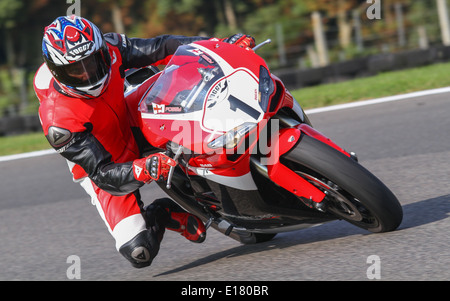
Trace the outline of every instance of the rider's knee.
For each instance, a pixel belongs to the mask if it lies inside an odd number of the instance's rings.
[[[153,260],[158,253],[160,245],[160,241],[155,237],[156,235],[150,230],[145,230],[136,235],[135,237],[123,245],[119,248],[119,252],[131,263],[133,267],[137,268],[141,268],[145,267],[150,266]]]

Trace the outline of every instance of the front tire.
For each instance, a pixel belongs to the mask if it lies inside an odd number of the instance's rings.
[[[359,227],[376,233],[381,232],[394,231],[400,224],[403,217],[402,207],[395,196],[379,179],[355,161],[329,146],[307,135],[303,135],[298,145],[282,157],[283,162],[298,174],[324,192],[326,196],[317,208],[325,212],[330,213]]]

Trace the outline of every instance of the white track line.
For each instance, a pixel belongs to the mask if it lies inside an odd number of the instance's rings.
[[[312,114],[332,111],[365,106],[387,102],[391,102],[401,100],[410,99],[423,96],[428,96],[438,94],[446,93],[450,92],[450,87],[443,87],[445,88],[432,89],[398,95],[379,98],[367,100],[359,101],[349,103],[318,108],[306,110],[305,111],[306,114]],[[54,154],[57,152],[51,148],[47,150],[37,151],[13,155],[4,156],[0,156],[0,162],[12,161],[13,160],[29,158],[42,156],[47,155]]]
[[[26,153],[10,155],[6,156],[0,156],[0,162],[12,161],[13,160],[30,158],[34,157],[38,157],[51,154],[56,154],[56,151],[53,149],[46,149],[48,150],[35,151]]]
[[[444,87],[446,88],[441,88],[421,91],[408,93],[399,95],[390,96],[379,98],[359,101],[331,106],[313,109],[305,110],[305,114],[310,114],[319,113],[338,110],[351,108],[364,106],[382,103],[408,99],[413,98],[424,96],[428,96],[438,94],[446,93],[450,92],[450,87]]]

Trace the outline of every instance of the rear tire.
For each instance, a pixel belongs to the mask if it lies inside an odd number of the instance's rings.
[[[402,207],[395,196],[379,179],[355,161],[329,146],[307,135],[303,135],[298,145],[288,153],[282,156],[282,161],[298,174],[323,191],[327,195],[317,208],[347,221],[359,227],[376,233],[381,232],[394,231],[400,224],[403,217]]]

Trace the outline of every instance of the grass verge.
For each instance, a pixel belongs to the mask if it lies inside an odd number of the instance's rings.
[[[306,109],[314,108],[356,101],[376,98],[413,92],[450,86],[450,76],[448,75],[450,68],[450,63],[442,63],[399,71],[388,72],[369,77],[356,79],[344,82],[327,84],[295,90],[291,92],[298,102]]]
[[[442,63],[406,70],[382,73],[371,77],[363,78],[337,83],[327,84],[290,91],[304,109],[314,108],[356,101],[406,93],[449,86],[450,86],[450,76],[448,76],[450,68],[450,63]],[[15,136],[0,137],[0,156],[27,152],[51,148],[43,134],[41,132]]]
[[[34,151],[41,150],[49,149],[50,145],[42,132],[34,133],[25,134],[10,136],[0,137],[0,156],[16,154]]]

